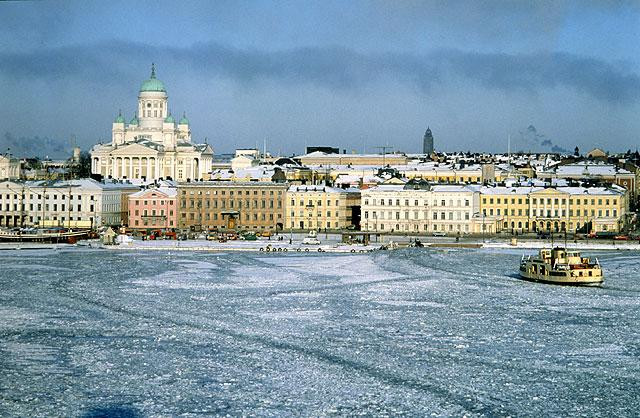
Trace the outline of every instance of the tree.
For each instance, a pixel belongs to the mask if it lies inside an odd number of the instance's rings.
[[[91,173],[91,154],[87,151],[82,151],[80,154],[78,170],[78,176],[81,178],[85,178],[90,177]]]

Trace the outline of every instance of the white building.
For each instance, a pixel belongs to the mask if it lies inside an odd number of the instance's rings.
[[[366,231],[413,233],[428,233],[439,232],[458,235],[473,233],[474,214],[479,213],[479,199],[478,186],[466,185],[431,185],[425,181],[415,180],[403,185],[382,185],[368,189],[362,191],[362,211],[361,230]]]
[[[56,226],[83,228],[89,228],[110,225],[116,226],[127,222],[128,202],[127,196],[139,190],[137,186],[124,182],[109,182],[103,183],[90,179],[81,179],[66,181],[0,181],[0,226],[6,227],[35,226],[45,227]]]
[[[5,179],[16,179],[20,178],[20,171],[21,165],[19,160],[8,155],[0,155],[0,180]]]
[[[179,181],[202,179],[206,177],[211,170],[213,154],[212,148],[207,144],[192,144],[189,122],[185,114],[177,123],[169,110],[167,93],[163,83],[156,78],[154,66],[152,66],[151,78],[142,83],[138,97],[137,113],[127,125],[121,112],[112,124],[112,139],[110,144],[98,144],[92,148],[92,173],[117,179],[140,179],[153,180],[161,178],[169,178]]]

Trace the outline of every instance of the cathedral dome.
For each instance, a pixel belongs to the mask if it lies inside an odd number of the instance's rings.
[[[115,119],[114,122],[115,123],[125,123],[125,120],[120,111],[118,115]]]
[[[139,123],[137,116],[134,116],[129,123],[131,125],[138,125]]]
[[[183,113],[183,117],[180,119],[179,124],[182,125],[189,125],[189,121],[186,117],[186,113]]]
[[[171,114],[169,112],[169,115],[165,118],[164,122],[167,123],[175,123],[175,120]]]
[[[140,92],[145,92],[149,91],[156,92],[166,92],[164,85],[161,81],[156,78],[155,67],[152,63],[152,70],[151,75],[149,79],[143,82],[140,88]]]

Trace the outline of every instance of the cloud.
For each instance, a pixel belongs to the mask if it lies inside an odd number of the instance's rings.
[[[31,137],[19,137],[10,132],[6,132],[0,139],[0,150],[2,153],[7,152],[20,158],[25,157],[37,157],[64,158],[69,156],[71,147],[67,141],[46,137],[41,137],[37,136]]]
[[[139,69],[154,61],[173,66],[175,71],[187,71],[202,78],[225,77],[244,85],[251,85],[263,82],[277,82],[292,85],[310,84],[329,89],[351,90],[360,88],[384,79],[394,79],[404,83],[409,83],[422,93],[429,92],[434,85],[446,86],[449,81],[458,79],[480,85],[488,89],[508,92],[535,94],[545,89],[568,88],[606,103],[625,105],[640,102],[640,75],[603,60],[564,53],[538,53],[522,54],[484,53],[455,50],[439,50],[423,55],[403,53],[362,53],[343,47],[308,47],[277,51],[232,48],[215,43],[202,43],[183,48],[159,48],[131,42],[115,41],[82,46],[70,46],[51,49],[16,52],[0,52],[0,78],[49,81],[73,79],[99,83],[119,83],[124,79],[139,79]]]

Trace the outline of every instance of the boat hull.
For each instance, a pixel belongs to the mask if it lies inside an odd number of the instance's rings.
[[[527,281],[558,285],[571,286],[601,286],[604,282],[604,277],[554,277],[548,276],[530,275],[520,272],[520,278]]]
[[[90,231],[80,231],[78,232],[51,234],[0,234],[0,242],[23,243],[37,243],[60,244],[64,243],[69,244],[75,244],[77,241],[89,238],[90,234]]]

